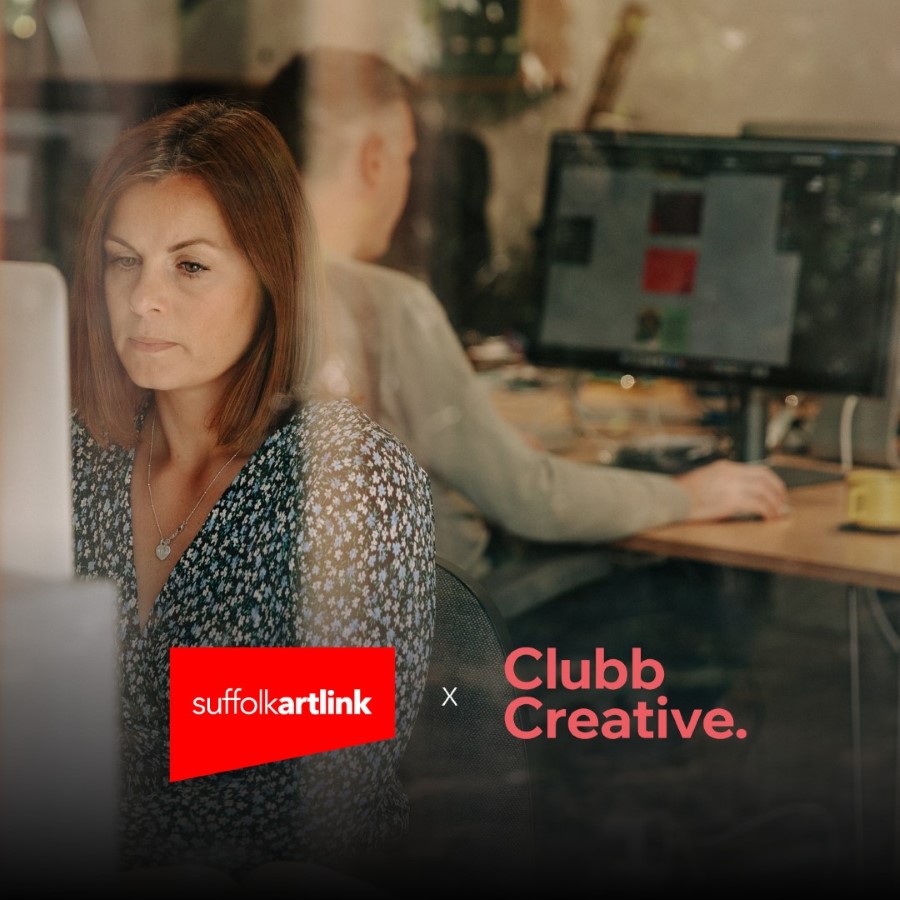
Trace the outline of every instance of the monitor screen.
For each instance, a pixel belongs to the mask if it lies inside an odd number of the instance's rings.
[[[69,390],[68,293],[62,273],[48,263],[1,261],[0,266],[0,479],[0,572],[44,578],[69,579],[74,575],[70,443],[71,400]]]
[[[893,376],[896,336],[896,291],[899,146],[889,142],[789,139],[566,131],[552,136],[541,233],[540,308],[530,356],[537,362],[625,372],[657,373],[698,380],[826,393],[882,394]]]

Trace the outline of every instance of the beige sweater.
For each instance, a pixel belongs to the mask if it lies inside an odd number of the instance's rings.
[[[326,304],[332,346],[325,376],[331,391],[348,397],[405,444],[431,477],[434,499],[437,553],[481,578],[489,571],[485,553],[492,527],[499,527],[520,538],[545,543],[604,543],[647,528],[684,518],[688,510],[688,494],[670,477],[577,463],[532,448],[497,411],[484,384],[474,370],[438,299],[422,282],[397,270],[344,258],[328,257],[325,264]]]

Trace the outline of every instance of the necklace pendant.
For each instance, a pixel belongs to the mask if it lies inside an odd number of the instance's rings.
[[[163,561],[170,555],[171,549],[169,545],[165,540],[161,540],[157,546],[155,551],[157,558],[161,561]]]

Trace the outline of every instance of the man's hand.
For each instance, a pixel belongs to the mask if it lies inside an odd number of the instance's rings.
[[[716,520],[747,516],[759,516],[764,519],[772,519],[786,514],[788,509],[786,486],[767,466],[719,460],[676,477],[676,481],[688,492],[690,498],[689,521]]]

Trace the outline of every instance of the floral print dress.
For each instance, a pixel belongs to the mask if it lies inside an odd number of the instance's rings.
[[[430,491],[427,476],[401,444],[347,401],[306,405],[266,439],[234,478],[169,576],[144,627],[140,626],[132,545],[131,494],[133,451],[98,445],[73,415],[73,481],[76,570],[80,576],[112,580],[118,588],[122,735],[122,866],[186,863],[215,865],[237,874],[265,861],[294,859],[324,861],[378,845],[403,833],[409,810],[396,770],[416,717],[428,668],[434,616],[434,540]],[[172,783],[168,779],[168,650],[174,646],[393,646],[396,651],[396,738],[389,740]]]

